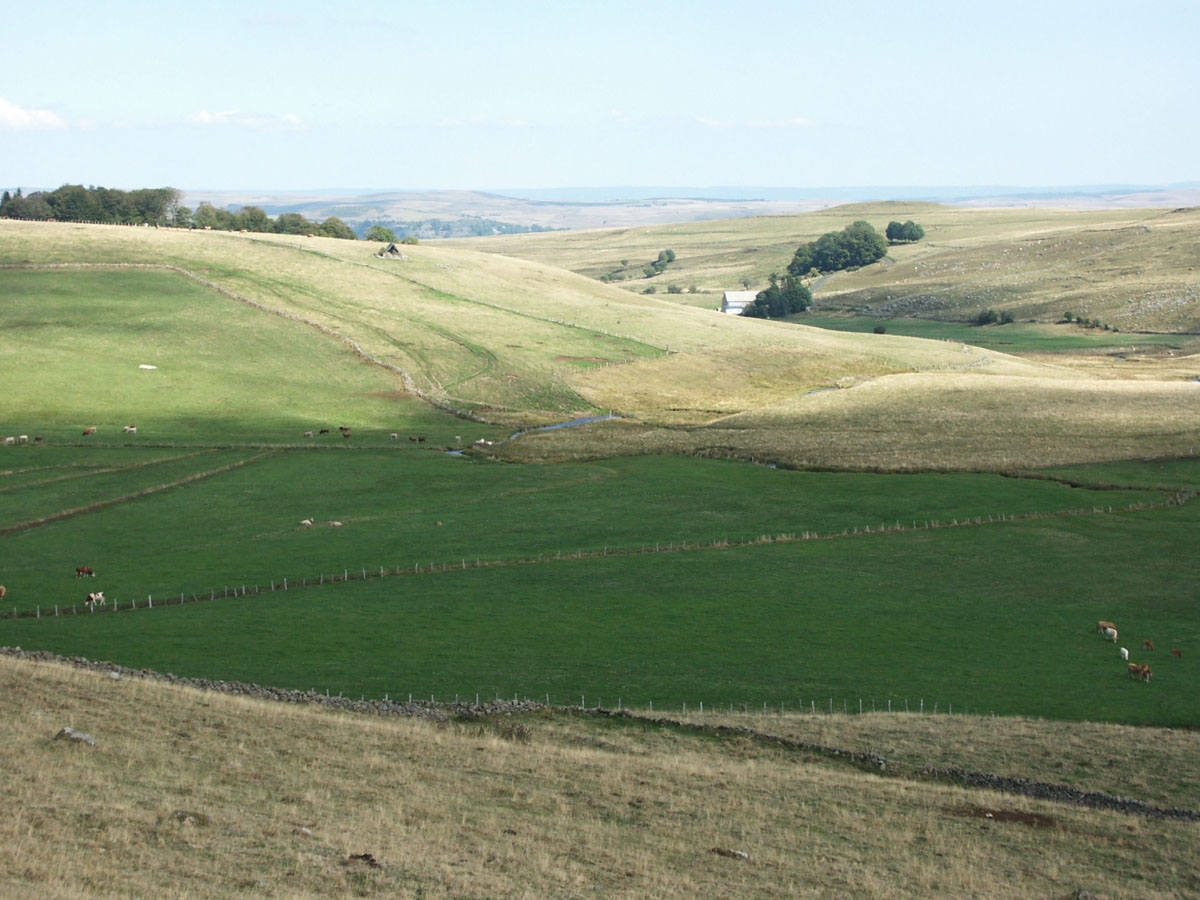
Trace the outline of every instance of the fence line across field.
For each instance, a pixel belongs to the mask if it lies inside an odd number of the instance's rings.
[[[484,560],[478,556],[471,567],[466,557],[440,562],[431,559],[424,569],[421,561],[415,561],[412,567],[402,566],[344,567],[340,578],[336,572],[269,580],[266,585],[244,583],[231,587],[227,583],[219,590],[214,587],[206,591],[192,591],[190,601],[185,590],[176,602],[173,592],[160,592],[160,606],[181,605],[185,603],[267,593],[375,578],[410,576],[465,569],[537,564],[566,559],[600,558],[612,556],[630,556],[654,553],[720,549],[778,543],[791,543],[903,532],[1088,515],[1099,515],[1180,506],[1195,498],[1197,490],[1175,492],[1156,503],[1134,502],[1122,507],[1096,506],[1043,513],[990,514],[951,520],[911,520],[910,526],[901,523],[857,526],[831,532],[806,531],[700,541],[642,543],[636,546],[622,547],[603,546],[598,549],[546,552],[530,557]],[[109,611],[154,608],[152,592],[144,603],[132,598],[122,608],[120,599],[113,598]],[[0,614],[2,618],[41,617],[39,603],[34,609]],[[80,613],[77,606],[59,608],[56,604],[54,615]],[[88,605],[88,612],[96,612],[94,605]]]

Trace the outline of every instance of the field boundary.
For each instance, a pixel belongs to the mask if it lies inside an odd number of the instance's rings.
[[[244,460],[239,460],[214,469],[196,473],[174,481],[142,489],[132,493],[106,499],[82,506],[59,511],[48,516],[0,527],[0,535],[5,535],[42,526],[46,524],[89,513],[111,506],[130,501],[224,473],[262,460],[271,455],[273,451],[267,451]]]
[[[793,752],[807,753],[881,775],[888,775],[917,783],[951,779],[969,788],[998,791],[1056,803],[1161,819],[1200,822],[1200,811],[1179,807],[1161,807],[1134,799],[1063,785],[965,770],[958,767],[924,768],[909,776],[901,772],[882,755],[828,746],[774,735],[743,726],[699,723],[638,713],[630,710],[550,705],[527,699],[508,701],[497,696],[495,700],[442,702],[361,698],[357,701],[345,696],[264,686],[245,682],[202,679],[122,666],[111,662],[80,657],[63,657],[48,651],[27,651],[17,647],[0,646],[0,655],[36,664],[48,664],[105,674],[117,680],[127,677],[165,683],[189,689],[249,697],[268,702],[321,705],[351,713],[432,719],[445,722],[457,719],[469,721],[545,710],[597,718],[616,719],[718,738],[747,738],[755,742]]]
[[[1178,507],[1190,502],[1200,491],[1177,489],[1161,501],[1131,503],[1123,507],[1110,505],[1040,512],[978,516],[944,522],[939,520],[913,521],[911,525],[881,523],[879,527],[865,526],[824,533],[808,531],[761,535],[753,538],[717,539],[706,541],[660,542],[627,547],[614,546],[571,552],[542,553],[537,556],[484,560],[478,557],[471,565],[465,556],[454,562],[432,560],[424,569],[419,561],[411,568],[398,566],[344,567],[340,576],[335,572],[270,580],[267,585],[234,582],[224,585],[219,592],[214,586],[207,591],[181,591],[176,600],[174,592],[160,592],[159,607],[300,589],[380,578],[427,575],[473,569],[546,564],[566,560],[727,549],[780,543],[785,544],[853,538],[961,527],[978,527],[996,524],[1074,517],[1107,515]],[[254,462],[271,455],[269,451],[258,456],[177,482],[59,514],[54,517],[0,529],[0,535],[141,496]],[[154,608],[155,603],[151,592],[144,602],[130,598],[122,608],[120,600],[114,597],[109,612]],[[38,603],[34,608],[0,613],[0,619],[43,618],[42,612]],[[45,617],[80,614],[78,609],[48,605]]]

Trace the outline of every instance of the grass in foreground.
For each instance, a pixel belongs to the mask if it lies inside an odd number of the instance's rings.
[[[67,898],[317,896],[462,897],[705,897],[809,897],[1068,896],[1081,887],[1099,895],[1174,898],[1197,892],[1195,826],[1102,813],[944,786],[895,781],[755,747],[658,732],[588,730],[586,722],[532,719],[526,743],[502,739],[492,723],[453,725],[359,718],[64,670],[58,667],[0,660],[0,738],[7,776],[0,784],[4,807],[15,812],[0,819],[0,886],[12,900]],[[95,735],[95,748],[50,740],[67,723]],[[743,850],[747,861],[716,856],[712,848]],[[379,868],[349,857],[371,853]]]

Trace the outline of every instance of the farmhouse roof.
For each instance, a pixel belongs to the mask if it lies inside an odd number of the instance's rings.
[[[725,291],[723,294],[721,312],[732,314],[741,314],[745,307],[754,301],[757,297],[758,291]]]

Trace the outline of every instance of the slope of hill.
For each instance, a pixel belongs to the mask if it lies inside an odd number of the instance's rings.
[[[784,884],[792,895],[920,898],[985,893],[990,897],[1069,896],[1083,888],[1097,895],[1172,899],[1195,892],[1195,825],[877,774],[748,732],[723,737],[659,725],[560,713],[430,720],[388,719],[223,695],[128,677],[118,680],[53,664],[0,658],[0,733],[7,771],[0,793],[10,814],[0,819],[0,886],[9,898],[327,896],[461,897],[465,896],[776,897]],[[1091,775],[1128,793],[1132,782],[1169,804],[1176,796],[1158,774],[1195,779],[1195,739],[1177,732],[1089,726],[1082,744],[1074,728],[1023,720],[1006,721],[869,715],[839,723],[804,716],[736,717],[735,723],[811,743],[845,741],[907,759],[935,743],[965,768],[984,768],[1018,745],[1026,750],[1014,775],[1043,769],[1064,779]],[[52,739],[67,724],[94,737],[95,745]],[[1115,759],[1125,779],[1110,780]]]
[[[889,221],[914,219],[926,227],[925,241],[892,247],[883,262],[816,281],[816,308],[895,316],[912,315],[963,320],[973,318],[984,306],[1013,312],[1017,317],[1057,322],[1065,311],[1127,330],[1200,331],[1200,208],[1073,211],[1061,209],[963,209],[932,204],[854,204],[800,215],[631,229],[480,239],[456,244],[565,267],[594,278],[608,277],[638,292],[652,286],[662,293],[670,283],[685,291],[672,299],[717,308],[720,290],[740,289],[743,279],[760,288],[771,272],[783,272],[798,245],[863,218],[882,232]],[[670,248],[677,258],[662,275],[647,279],[642,270],[660,250]]]
[[[370,244],[324,239],[34,223],[0,222],[0,262],[7,264],[137,264],[178,266],[201,281],[266,308],[337,334],[401,377],[402,385],[444,406],[489,421],[523,425],[540,424],[609,410],[647,424],[625,451],[732,449],[738,454],[823,465],[992,467],[1029,451],[1045,463],[1186,452],[1197,444],[1196,386],[1177,384],[1190,373],[1174,369],[1160,380],[1139,370],[1138,401],[1123,418],[1097,415],[1110,398],[1087,383],[1098,375],[944,341],[846,333],[730,317],[617,288],[538,263],[440,245],[408,247],[408,260],[377,259]],[[869,380],[902,377],[894,392],[895,421],[920,422],[925,407],[953,407],[960,432],[954,451],[932,462],[907,441],[874,455],[878,392],[855,387]],[[575,452],[581,435],[556,433],[516,442],[521,454]],[[1022,417],[1043,400],[1059,425],[1031,442]],[[721,425],[739,440],[712,431],[660,434],[658,426],[701,426],[744,413],[752,418]],[[820,411],[820,434],[843,434],[860,450],[852,464],[837,441],[814,440],[812,414]],[[966,373],[981,393],[963,408],[958,388]],[[851,387],[832,397],[804,397],[816,389]],[[629,435],[629,425],[606,433]]]

